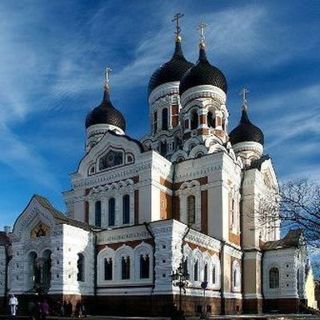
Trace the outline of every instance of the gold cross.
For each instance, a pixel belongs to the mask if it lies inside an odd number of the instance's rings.
[[[175,22],[176,22],[176,32],[175,32],[177,39],[180,36],[181,30],[179,23],[179,19],[180,19],[185,15],[181,13],[176,13],[178,14],[175,14],[173,19],[170,21]]]
[[[241,91],[239,95],[242,96],[242,100],[243,106],[246,110],[247,108],[247,95],[249,92],[249,90],[248,89],[244,87]]]
[[[203,22],[201,22],[198,27],[198,28],[200,35],[200,44],[204,46],[205,42],[205,38],[204,31],[207,26],[208,25]]]

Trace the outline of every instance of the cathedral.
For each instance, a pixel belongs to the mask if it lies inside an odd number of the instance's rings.
[[[113,105],[110,87],[109,70],[107,68],[102,101],[98,106],[89,111],[85,120],[86,135],[85,152],[71,178],[70,190],[63,192],[67,210],[64,214],[52,206],[49,200],[35,194],[10,229],[0,232],[0,308],[5,308],[9,294],[16,294],[22,309],[34,297],[46,296],[52,305],[60,301],[70,301],[74,306],[80,301],[86,305],[90,314],[169,316],[174,308],[181,308],[186,315],[253,313],[276,311],[281,312],[298,312],[302,302],[308,304],[306,282],[311,273],[301,230],[291,230],[281,239],[279,230],[280,220],[260,225],[259,205],[278,190],[278,182],[270,156],[264,153],[264,134],[250,119],[246,88],[242,93],[242,113],[238,126],[229,131],[227,98],[228,84],[224,73],[208,60],[203,29],[201,24],[198,60],[194,63],[187,61],[182,50],[180,29],[176,15],[177,27],[173,55],[152,74],[148,85],[149,131],[140,141],[126,135],[126,120],[121,112],[121,106]]]

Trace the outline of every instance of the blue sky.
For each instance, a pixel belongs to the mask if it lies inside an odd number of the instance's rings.
[[[308,175],[319,180],[320,138],[320,78],[320,45],[319,41],[320,19],[320,1],[164,1],[40,1],[0,1],[0,197],[0,228],[12,224],[34,193],[46,196],[58,209],[65,211],[61,192],[70,188],[69,173],[73,172],[84,153],[85,130],[84,122],[87,112],[101,102],[104,68],[109,65],[113,70],[111,79],[113,104],[123,112],[127,120],[127,133],[137,139],[149,131],[147,96],[147,85],[152,72],[162,63],[169,59],[173,50],[174,26],[170,21],[175,12],[183,12],[185,16],[182,21],[183,47],[185,55],[190,61],[196,61],[198,53],[198,39],[197,26],[202,19],[208,24],[206,35],[208,59],[223,71],[228,81],[228,106],[230,114],[230,130],[239,122],[241,101],[238,93],[245,84],[249,89],[249,112],[251,120],[263,130],[265,135],[265,152],[272,155],[278,177],[282,180]]]

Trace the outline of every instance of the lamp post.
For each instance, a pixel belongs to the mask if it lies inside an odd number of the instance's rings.
[[[179,318],[185,319],[184,318],[182,310],[182,290],[185,294],[186,290],[186,286],[187,287],[190,276],[182,261],[181,261],[176,271],[171,273],[171,279],[174,286],[178,286],[179,288]]]

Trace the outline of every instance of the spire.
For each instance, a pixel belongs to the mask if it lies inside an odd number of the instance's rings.
[[[105,70],[104,88],[104,94],[103,101],[109,101],[110,99],[110,75],[112,71],[112,69],[108,67],[106,67]]]
[[[180,19],[185,15],[181,13],[176,13],[178,14],[175,14],[173,19],[170,21],[175,22],[176,22],[176,30],[175,35],[176,33],[176,37],[175,39],[176,43],[181,43],[181,29],[179,23],[179,19]]]

